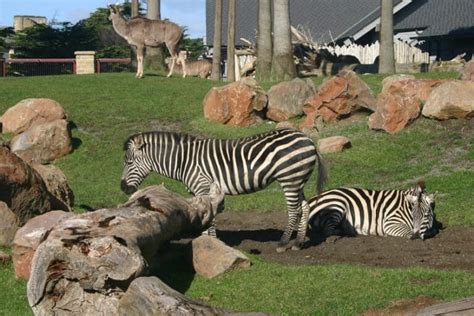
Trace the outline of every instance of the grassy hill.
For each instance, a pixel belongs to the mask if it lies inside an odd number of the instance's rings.
[[[202,100],[212,86],[225,83],[191,78],[148,76],[141,80],[134,79],[133,74],[102,74],[82,76],[65,76],[0,79],[0,114],[24,98],[42,97],[55,99],[63,106],[73,124],[74,153],[55,162],[65,173],[76,197],[76,211],[114,206],[127,200],[127,196],[120,191],[119,184],[122,170],[123,144],[127,137],[136,132],[152,130],[170,130],[223,138],[245,136],[274,129],[275,123],[266,122],[247,128],[228,127],[206,121],[202,112]],[[211,281],[195,276],[191,283],[181,290],[190,296],[207,300],[211,304],[238,310],[252,310],[283,314],[354,314],[369,308],[385,306],[393,299],[427,295],[443,300],[449,300],[474,294],[474,277],[471,273],[442,271],[422,268],[398,269],[375,269],[353,266],[285,266],[266,262],[253,256],[254,266],[249,270],[229,274]],[[378,189],[387,188],[406,188],[414,180],[423,177],[430,192],[438,191],[437,218],[447,225],[474,226],[473,199],[474,177],[473,162],[474,158],[472,121],[451,121],[441,122],[422,118],[395,135],[372,131],[367,128],[367,114],[359,114],[338,124],[327,125],[319,137],[342,135],[351,138],[352,148],[341,154],[326,155],[330,179],[326,189],[343,185]],[[266,190],[250,195],[226,198],[226,211],[245,212],[286,211],[284,199],[279,187],[275,184]],[[0,315],[21,315],[29,313],[25,295],[25,283],[14,279],[11,266],[0,266]],[[171,190],[186,194],[183,184],[151,174],[142,186],[164,182]],[[380,92],[382,75],[361,76],[376,92]],[[170,272],[166,280],[173,286],[173,282],[179,283],[180,269]],[[411,278],[434,279],[431,284],[413,286],[410,282]],[[316,179],[314,175],[305,189],[308,197],[314,195]],[[452,78],[456,74],[435,74]],[[267,90],[273,83],[262,83]]]

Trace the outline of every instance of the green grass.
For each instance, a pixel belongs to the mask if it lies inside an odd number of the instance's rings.
[[[55,162],[65,173],[76,197],[76,212],[91,208],[112,207],[127,200],[127,196],[120,191],[119,184],[122,170],[123,144],[128,136],[137,132],[156,129],[177,130],[202,135],[221,137],[245,136],[274,129],[275,124],[266,122],[247,128],[228,127],[206,121],[202,112],[202,100],[211,87],[225,83],[189,78],[149,76],[137,81],[132,74],[102,74],[97,75],[18,78],[0,79],[0,114],[24,98],[42,97],[53,98],[64,107],[75,127],[72,131],[75,147],[73,153]],[[183,275],[181,270],[160,276],[171,285],[193,297],[205,299],[211,304],[237,310],[255,310],[286,314],[337,314],[352,315],[366,309],[386,306],[394,299],[428,295],[443,300],[450,300],[474,294],[474,281],[471,273],[439,271],[419,268],[401,269],[378,269],[339,265],[317,266],[287,266],[265,262],[252,256],[254,264],[250,270],[230,273],[213,280],[207,280],[193,274]],[[421,119],[395,135],[371,131],[367,128],[367,116],[359,115],[341,123],[325,126],[320,137],[339,135],[350,137],[353,147],[341,154],[324,155],[331,174],[327,189],[343,185],[371,188],[405,188],[414,180],[423,177],[430,192],[438,191],[436,215],[446,225],[474,226],[473,204],[474,172],[472,165],[474,158],[472,125],[461,121],[440,122]],[[11,266],[0,266],[0,315],[23,315],[29,313],[25,292],[25,283],[14,279]],[[253,194],[226,198],[226,211],[285,211],[285,203],[280,188],[276,184],[266,190]],[[151,174],[141,186],[164,182],[172,190],[186,194],[183,184]],[[363,75],[364,79],[374,91],[379,92],[384,75]],[[434,73],[416,75],[420,77],[452,78],[457,74]],[[315,193],[315,175],[306,187],[307,197]],[[410,281],[417,278],[433,280],[429,285],[413,285]],[[267,90],[273,83],[262,83]],[[322,82],[320,78],[315,80],[316,85]]]
[[[252,269],[230,273],[210,281],[197,276],[187,293],[194,297],[210,297],[209,304],[244,311],[262,311],[274,314],[285,315],[354,315],[370,308],[384,308],[388,302],[404,298],[416,297],[422,295],[443,299],[452,300],[463,297],[468,293],[473,293],[474,275],[466,273],[442,272],[434,270],[417,268],[401,269],[379,269],[345,265],[319,266],[285,266],[264,262],[252,257],[253,264]],[[415,281],[421,279],[433,282],[427,285],[416,285]]]

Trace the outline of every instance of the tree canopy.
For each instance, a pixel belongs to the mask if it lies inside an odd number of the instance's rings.
[[[25,58],[74,58],[74,51],[96,51],[96,57],[130,57],[132,52],[129,44],[114,31],[111,21],[108,20],[109,12],[109,8],[98,8],[87,18],[80,21],[75,24],[68,22],[53,22],[47,25],[39,24],[16,33],[10,28],[0,29],[0,49],[14,48],[16,57]],[[181,46],[192,52],[192,57],[196,57],[204,51],[202,39],[189,39],[186,36]],[[131,2],[125,2],[123,6],[123,14],[126,18],[130,18],[131,12]]]

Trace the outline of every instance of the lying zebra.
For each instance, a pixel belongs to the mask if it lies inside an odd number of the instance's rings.
[[[298,230],[296,240],[292,247],[295,251],[300,249],[306,235],[309,208],[304,195],[303,188],[318,161],[318,192],[320,192],[326,177],[323,162],[312,140],[300,131],[289,129],[277,129],[267,133],[238,139],[207,139],[194,137],[190,135],[166,132],[150,132],[133,135],[124,143],[125,155],[121,187],[124,192],[129,194],[135,191],[147,175],[152,171],[184,183],[190,192],[197,196],[207,194],[211,183],[216,182],[226,194],[235,195],[256,192],[266,187],[276,180],[282,188],[288,206],[288,224],[276,251],[281,252],[287,250],[293,230]],[[215,231],[211,230],[210,234],[215,236]]]
[[[379,191],[353,188],[339,188],[326,191],[319,196],[313,198],[308,201],[310,207],[309,224],[312,230],[321,230],[326,236],[333,235],[370,235],[402,237],[412,239],[418,238],[425,239],[434,235],[439,231],[435,223],[434,210],[434,195],[426,193],[424,183],[420,183],[407,190],[383,190]]]

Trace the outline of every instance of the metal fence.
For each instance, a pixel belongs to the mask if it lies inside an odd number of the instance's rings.
[[[75,58],[25,58],[23,59],[10,59],[3,64],[5,64],[3,76],[35,76],[50,75],[75,74]]]
[[[96,61],[96,73],[111,72],[128,72],[132,71],[132,63],[130,58],[97,58]]]
[[[10,59],[6,60],[0,59],[0,77],[15,76],[32,76],[53,75],[76,74],[76,60],[73,58],[22,58],[20,59]],[[95,60],[95,73],[112,72],[125,72],[132,71],[132,63],[130,58],[99,58]]]

